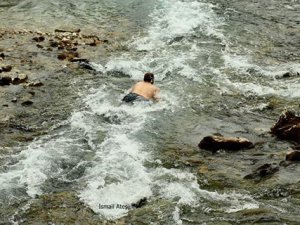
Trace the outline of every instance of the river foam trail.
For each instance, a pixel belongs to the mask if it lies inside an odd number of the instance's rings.
[[[95,130],[100,129],[106,134],[103,142],[91,146],[96,152],[96,156],[93,160],[93,165],[82,179],[85,186],[79,194],[80,198],[95,211],[101,213],[105,218],[116,219],[127,213],[128,209],[115,208],[119,205],[129,206],[145,197],[149,199],[165,198],[174,201],[175,205],[199,206],[201,199],[223,202],[226,206],[227,213],[249,208],[257,208],[258,204],[250,196],[239,194],[222,194],[202,190],[199,186],[195,175],[179,169],[166,169],[159,160],[155,160],[152,155],[155,151],[153,143],[148,143],[138,138],[138,134],[147,131],[151,131],[153,124],[160,123],[160,119],[155,117],[159,113],[165,113],[171,115],[181,108],[183,90],[179,89],[178,92],[171,91],[174,84],[167,78],[170,73],[202,83],[202,75],[197,73],[198,57],[202,50],[187,38],[199,33],[217,39],[221,44],[225,40],[220,27],[224,22],[214,14],[213,5],[196,1],[186,2],[171,0],[169,1],[159,1],[159,8],[149,16],[153,21],[153,25],[149,28],[146,36],[136,37],[128,43],[131,51],[110,60],[105,66],[102,72],[109,74],[117,73],[129,76],[134,80],[139,80],[146,71],[154,72],[158,81],[165,89],[162,94],[162,101],[156,104],[150,105],[139,104],[132,106],[124,105],[114,99],[121,99],[122,95],[113,92],[114,87],[108,84],[98,89],[85,100],[89,112],[78,112],[72,116],[72,126],[84,129],[88,136],[94,136]],[[91,123],[87,123],[91,116],[103,117],[108,123],[100,128]],[[179,208],[175,206],[173,216],[176,223],[181,224]],[[151,162],[155,167],[146,167],[145,162]],[[181,43],[176,43],[179,39]]]
[[[151,154],[154,150],[137,138],[137,134],[143,130],[148,129],[149,124],[160,122],[151,114],[165,110],[170,111],[177,109],[173,102],[163,101],[157,104],[150,105],[146,103],[135,104],[134,106],[119,103],[120,96],[113,96],[119,94],[109,91],[113,89],[110,85],[104,85],[86,98],[87,109],[73,114],[71,120],[72,128],[81,130],[87,138],[92,151],[95,151],[95,156],[92,161],[92,165],[86,172],[84,177],[80,178],[83,188],[80,192],[79,197],[96,212],[109,219],[115,219],[125,215],[132,208],[131,204],[135,203],[144,198],[152,199],[161,198],[165,198],[175,202],[174,203],[181,205],[197,206],[202,198],[213,201],[219,201],[232,206],[225,209],[229,212],[232,212],[248,208],[257,208],[258,204],[249,196],[240,194],[220,194],[203,190],[198,185],[196,176],[188,172],[183,171],[179,169],[168,169],[163,167],[161,162],[154,159]],[[99,131],[105,133],[105,138],[101,143],[95,144]],[[92,122],[95,118],[107,121],[100,128],[97,123]],[[156,165],[150,168],[145,166],[146,161]]]

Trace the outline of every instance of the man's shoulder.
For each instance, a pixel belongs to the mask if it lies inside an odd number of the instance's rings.
[[[135,85],[139,86],[144,85],[144,82],[142,81],[138,81]]]

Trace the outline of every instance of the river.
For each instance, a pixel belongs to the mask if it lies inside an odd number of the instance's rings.
[[[298,1],[285,1],[283,9],[277,0],[265,6],[268,11],[255,11],[258,3],[245,1],[228,3],[223,1],[163,0],[144,1],[140,0],[84,0],[80,1],[66,0],[4,0],[0,4],[1,27],[13,26],[19,29],[53,29],[62,27],[77,28],[88,31],[99,30],[120,35],[123,48],[111,53],[107,59],[92,62],[98,73],[89,81],[79,81],[84,84],[79,90],[80,101],[69,118],[50,128],[48,133],[19,148],[17,154],[5,155],[7,162],[0,167],[0,197],[4,224],[28,224],[21,215],[40,195],[65,191],[74,192],[81,202],[92,210],[103,220],[115,220],[126,217],[130,224],[295,224],[300,220],[299,191],[293,196],[289,184],[299,188],[297,176],[300,170],[297,164],[284,168],[274,177],[258,184],[243,180],[244,176],[266,161],[279,164],[283,151],[289,147],[287,143],[274,140],[267,132],[285,108],[299,110],[300,85],[298,72],[300,71],[299,54],[295,48],[299,31],[299,20],[287,14],[280,22],[271,22],[281,10],[289,10],[296,15],[300,8]],[[196,147],[202,137],[217,133],[230,136],[242,136],[259,143],[255,149],[234,153],[222,152],[212,155]],[[140,80],[145,72],[154,72],[155,84],[161,88],[161,102],[153,104],[138,103],[133,106],[122,104],[120,100],[134,82]],[[147,202],[142,210],[131,208],[131,204],[147,197]],[[292,75],[284,80],[282,75],[288,71]],[[198,165],[189,165],[192,159],[197,161]]]

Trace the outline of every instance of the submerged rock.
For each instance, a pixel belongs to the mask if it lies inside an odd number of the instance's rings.
[[[287,153],[286,157],[286,161],[300,161],[300,151],[298,150],[294,150],[292,151],[288,153]]]
[[[262,179],[266,179],[271,177],[274,174],[279,171],[279,167],[277,165],[273,165],[271,164],[267,163],[263,165],[254,170],[253,173],[249,174],[244,177],[244,179],[251,179],[257,181],[261,181]]]
[[[253,148],[254,146],[252,142],[245,138],[235,137],[231,137],[213,136],[205,136],[198,145],[199,148],[215,152],[221,149],[236,151],[242,149],[246,149]]]
[[[271,129],[271,133],[282,139],[287,140],[292,140],[298,143],[300,143],[300,117],[295,115],[296,114],[290,111],[286,111],[281,115],[279,119],[276,123]]]
[[[39,225],[60,224],[71,225],[78,224],[101,225],[111,225],[116,223],[110,223],[104,220],[95,213],[82,202],[80,200],[75,193],[71,192],[60,192],[56,193],[51,193],[42,195],[37,197],[33,203],[27,208],[21,212],[15,219],[18,224],[41,224]],[[24,219],[27,221],[24,223]]]

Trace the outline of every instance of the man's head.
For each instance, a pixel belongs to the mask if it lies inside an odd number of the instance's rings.
[[[152,85],[154,82],[154,74],[152,73],[146,73],[144,76],[144,81],[147,82],[151,83]]]

